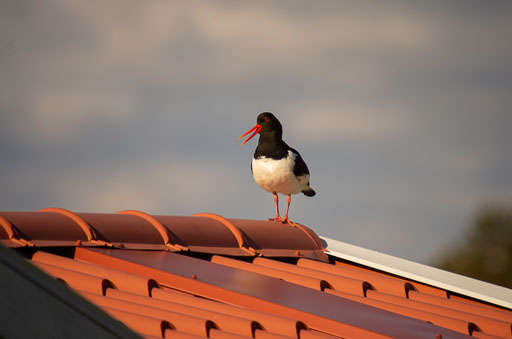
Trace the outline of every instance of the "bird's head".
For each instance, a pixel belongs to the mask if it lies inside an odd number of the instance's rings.
[[[252,128],[248,131],[239,137],[238,140],[239,140],[250,133],[253,132],[246,140],[241,143],[241,146],[259,133],[278,133],[280,136],[282,133],[282,126],[278,119],[272,113],[268,112],[262,112],[257,117],[257,124]]]

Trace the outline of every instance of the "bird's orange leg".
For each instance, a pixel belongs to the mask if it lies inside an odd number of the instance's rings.
[[[277,217],[268,219],[271,221],[282,222],[282,219],[280,218],[279,211],[279,206],[278,204],[279,200],[278,196],[276,192],[273,192],[274,201],[275,203],[276,212],[276,216]]]
[[[291,221],[288,217],[289,205],[290,207],[291,199],[291,195],[290,193],[287,197],[287,204],[285,216],[280,220],[282,223],[286,223],[292,226],[297,227],[297,225],[296,223]]]
[[[296,224],[290,220],[289,221],[288,214],[289,208],[291,201],[291,195],[290,193],[287,197],[287,204],[285,216],[281,220],[282,223],[287,223],[292,226],[296,226]]]

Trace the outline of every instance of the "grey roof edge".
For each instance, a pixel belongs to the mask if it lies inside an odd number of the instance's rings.
[[[356,263],[383,271],[453,292],[507,308],[512,310],[512,290],[482,281],[457,274],[429,266],[396,257],[376,251],[370,250],[336,240],[321,236],[320,238],[326,243],[325,246],[329,255]]]

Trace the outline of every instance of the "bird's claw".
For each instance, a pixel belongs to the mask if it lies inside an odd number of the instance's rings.
[[[297,227],[298,225],[294,222],[287,218],[283,218],[283,220],[281,221],[284,225],[285,223],[293,227]]]
[[[290,226],[294,227],[298,227],[298,225],[294,222],[290,221],[292,220],[287,220],[287,222]]]
[[[273,218],[270,218],[267,220],[277,222],[284,224],[287,224],[293,227],[297,227],[297,224],[286,217],[284,218],[277,217]]]

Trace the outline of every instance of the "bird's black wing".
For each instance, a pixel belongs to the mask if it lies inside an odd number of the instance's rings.
[[[296,156],[295,161],[295,165],[293,171],[296,177],[297,176],[309,175],[309,171],[307,166],[301,156],[295,149],[291,148],[290,147],[290,151],[292,151]]]

